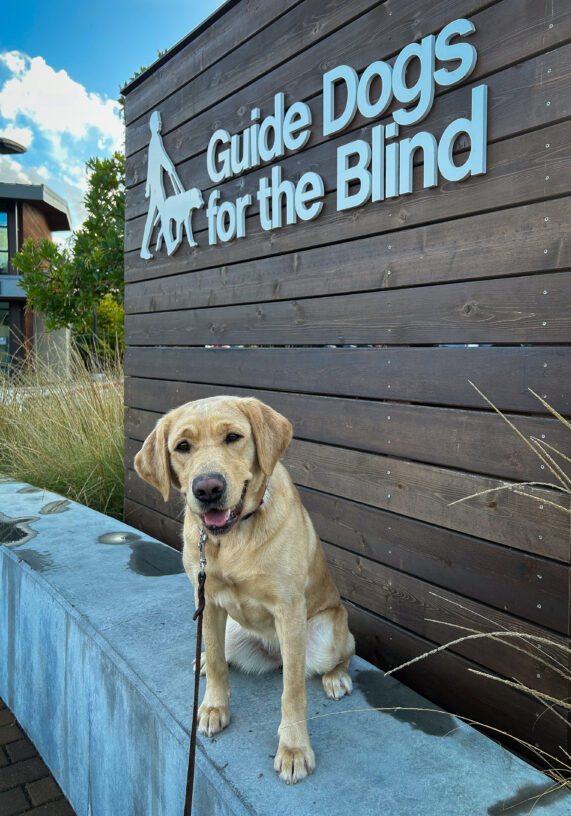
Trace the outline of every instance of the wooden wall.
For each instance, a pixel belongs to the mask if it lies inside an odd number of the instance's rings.
[[[21,243],[30,238],[37,240],[44,238],[51,239],[52,235],[45,213],[36,206],[27,202],[21,202],[22,214],[22,230]]]
[[[18,250],[27,239],[31,238],[35,241],[45,238],[52,239],[52,233],[45,213],[33,203],[22,201],[17,206],[20,212],[19,243]],[[20,324],[14,337],[14,347],[13,354],[21,358],[25,358],[30,355],[34,346],[34,313],[24,302],[21,307]]]
[[[133,457],[160,414],[184,401],[222,393],[258,396],[293,420],[295,437],[284,458],[321,535],[334,577],[347,603],[360,653],[386,669],[473,630],[519,632],[569,645],[570,553],[569,514],[569,499],[551,488],[481,492],[506,483],[555,481],[528,447],[471,386],[472,381],[522,432],[569,452],[568,432],[529,391],[530,387],[562,414],[569,413],[571,218],[571,7],[567,0],[385,0],[301,0],[239,0],[127,89],[126,372],[126,519],[132,524],[178,547],[182,512],[175,497],[167,504],[133,473]],[[439,89],[428,119],[407,129],[406,136],[423,129],[439,135],[453,118],[468,114],[472,86],[488,85],[487,174],[422,190],[418,167],[413,194],[340,212],[336,211],[336,148],[354,138],[369,138],[371,124],[358,115],[349,130],[329,138],[321,137],[322,73],[343,62],[361,72],[373,59],[393,60],[403,47],[465,16],[477,27],[470,40],[479,53],[476,68],[466,83]],[[205,209],[193,214],[196,249],[185,244],[169,258],[164,248],[149,262],[139,257],[147,204],[145,193],[150,111],[161,111],[164,144],[185,187],[199,186],[206,201],[213,186],[206,171],[206,146],[216,127],[239,133],[256,105],[269,114],[278,91],[310,105],[314,124],[308,145],[278,162],[286,178],[295,180],[308,169],[325,179],[324,211],[315,220],[269,231],[262,230],[255,202],[248,211],[247,237],[209,247]],[[472,669],[488,671],[560,699],[570,697],[569,653],[553,652],[564,665],[563,674],[549,669],[539,648],[530,657],[512,648],[510,638],[472,639],[403,670],[400,678],[444,707],[556,754],[569,745],[569,727],[532,696],[472,673]],[[225,200],[254,191],[267,166],[218,185]],[[477,492],[477,497],[459,504],[450,503]]]

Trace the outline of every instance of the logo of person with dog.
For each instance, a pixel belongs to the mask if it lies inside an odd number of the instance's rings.
[[[162,123],[160,113],[155,111],[151,114],[149,123],[151,134],[148,152],[148,164],[145,197],[149,199],[149,206],[140,254],[143,259],[148,260],[154,258],[149,248],[155,226],[160,226],[156,241],[156,252],[160,251],[163,239],[169,256],[177,250],[182,241],[184,227],[189,245],[193,247],[198,245],[193,236],[191,222],[192,212],[204,206],[201,190],[195,187],[185,190],[178,176],[173,163],[166,151],[161,136]],[[165,191],[164,176],[166,170],[175,194],[167,196]]]

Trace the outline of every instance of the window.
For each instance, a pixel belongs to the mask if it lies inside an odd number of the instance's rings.
[[[10,307],[8,301],[0,301],[0,372],[5,373],[9,370],[10,356]]]
[[[7,212],[0,211],[0,274],[8,274],[9,270],[8,265],[9,260],[8,245],[8,221]]]

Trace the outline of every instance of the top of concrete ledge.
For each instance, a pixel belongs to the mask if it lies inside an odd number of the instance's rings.
[[[192,658],[194,653],[193,594],[177,552],[131,528],[62,498],[16,482],[0,482],[0,692],[38,747],[79,816],[124,816],[182,816],[192,696]],[[281,676],[276,673],[253,679],[232,670],[232,723],[214,739],[199,737],[195,799],[197,816],[212,814],[248,816],[299,814],[417,816],[421,813],[442,816],[540,812],[546,816],[569,816],[569,797],[561,792],[530,801],[553,786],[549,779],[479,733],[446,714],[424,711],[435,706],[357,657],[350,668],[355,687],[353,696],[335,704],[324,696],[319,678],[308,680],[309,726],[317,763],[313,776],[289,789],[272,771],[280,712]]]

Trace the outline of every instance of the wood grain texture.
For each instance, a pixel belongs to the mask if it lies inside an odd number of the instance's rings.
[[[160,415],[177,404],[218,394],[258,397],[291,419],[296,435],[284,458],[325,546],[332,572],[347,602],[360,653],[383,667],[392,667],[471,630],[543,635],[558,646],[569,644],[571,583],[568,497],[554,489],[552,473],[470,384],[477,386],[522,433],[568,453],[568,431],[529,390],[564,415],[571,414],[571,240],[571,7],[566,0],[399,0],[342,2],[338,0],[240,0],[160,63],[130,91],[127,101],[125,482],[128,522],[180,548],[183,504],[174,491],[168,502],[135,475],[132,459]],[[344,63],[360,71],[375,60],[394,62],[401,49],[463,16],[473,21],[477,62],[468,82],[437,89],[428,117],[400,132],[398,139],[426,130],[438,137],[455,118],[470,115],[473,87],[488,86],[487,174],[424,190],[420,151],[415,157],[413,193],[337,212],[337,148],[356,139],[370,140],[372,122],[357,113],[349,127],[329,138],[323,136],[322,76],[331,67]],[[473,669],[525,681],[533,688],[569,698],[569,682],[543,664],[541,651],[524,656],[507,636],[472,639],[411,666],[398,677],[452,711],[514,735],[503,742],[521,750],[520,739],[554,753],[570,748],[569,730],[534,697],[474,674]],[[217,127],[236,134],[249,124],[253,107],[270,114],[278,91],[286,93],[286,105],[303,99],[312,113],[311,135],[304,148],[279,160],[284,179],[296,181],[310,169],[324,181],[323,209],[316,220],[270,230],[262,230],[255,190],[271,168],[263,165],[216,186],[206,173],[206,145]],[[193,213],[194,249],[185,242],[171,258],[163,247],[150,262],[139,258],[145,211],[149,111],[162,112],[164,144],[185,187],[198,186],[206,199],[215,186],[226,201],[252,192],[244,239],[208,246],[206,207]],[[466,135],[456,141],[454,160],[460,164],[470,145]],[[388,124],[398,103],[393,101],[378,123]],[[544,484],[517,492],[523,480]],[[414,59],[406,79],[416,79]]]
[[[567,606],[568,580],[568,567],[552,560],[499,545],[362,504],[302,487],[299,492],[322,540],[341,548],[348,552],[426,581],[436,588],[443,588],[564,635],[569,634],[569,614]],[[183,510],[180,497],[174,491],[169,502],[165,503],[157,491],[141,481],[132,469],[126,469],[125,488],[128,501],[148,509],[154,519],[175,531],[175,541],[180,543]],[[163,532],[158,537],[165,541]]]
[[[155,69],[151,78],[133,88],[126,94],[125,115],[126,126],[130,127],[135,120],[162,102],[166,96],[200,75],[211,66],[235,50],[237,45],[256,36],[258,32],[298,4],[300,0],[274,0],[270,3],[259,0],[245,0],[245,2],[228,4],[220,25],[210,25],[196,36],[191,32],[186,43],[164,63]]]
[[[471,385],[470,380],[501,410],[545,414],[546,410],[531,393],[532,388],[562,414],[571,413],[571,400],[567,386],[571,375],[571,361],[567,347],[423,348],[410,347],[349,349],[302,348],[205,349],[188,347],[149,347],[128,347],[125,356],[126,375],[161,380],[193,381],[199,383],[358,398],[364,398],[478,409],[488,407]]]
[[[29,239],[36,241],[44,238],[51,239],[51,233],[46,216],[42,210],[24,201],[22,204],[22,241]]]
[[[325,549],[330,569],[343,597],[360,604],[374,613],[439,645],[453,641],[475,631],[480,634],[514,632],[524,636],[520,640],[510,641],[510,636],[483,637],[471,638],[449,647],[453,651],[480,663],[483,650],[487,666],[502,675],[507,668],[525,684],[563,700],[568,690],[568,680],[544,665],[543,656],[531,639],[533,658],[513,647],[525,643],[525,636],[541,638],[545,633],[542,629],[420,580],[325,544]],[[555,647],[544,651],[553,660],[559,660],[565,653],[566,639],[554,634],[550,637]]]
[[[571,267],[571,240],[567,226],[571,221],[571,198],[567,197],[426,226],[288,253],[251,262],[233,263],[198,271],[134,282],[126,287],[125,308],[127,313],[138,313],[208,307],[385,289],[441,283],[466,279],[475,279],[554,271]]]
[[[331,496],[312,489],[300,488],[300,494],[322,539],[355,554],[386,565],[401,572],[423,579],[436,587],[441,587],[565,635],[569,634],[569,611],[566,604],[569,572],[567,566],[544,558],[421,522],[344,499]]]
[[[565,343],[571,335],[571,272],[513,278],[438,285],[417,288],[295,300],[169,312],[167,321],[161,313],[126,316],[125,326],[132,343],[136,345],[279,344],[375,344],[392,345],[474,343]]]
[[[486,412],[464,411],[427,406],[260,391],[244,388],[233,388],[165,382],[159,395],[154,380],[129,380],[125,394],[126,408],[125,431],[130,438],[144,440],[163,413],[187,401],[222,395],[259,398],[287,417],[293,424],[295,437],[339,446],[462,469],[469,460],[471,471],[520,481],[533,478],[545,480],[546,475],[538,456],[498,414]],[[535,438],[562,451],[566,449],[568,432],[564,425],[555,419],[510,414],[506,417],[526,439]]]
[[[420,18],[415,12],[417,0],[373,3],[368,0],[358,0],[354,3],[327,3],[330,9],[339,8],[336,13],[337,27],[329,36],[320,36],[322,30],[327,35],[333,27],[321,17],[321,2],[309,32],[305,33],[307,9],[313,4],[305,3],[300,12],[293,10],[287,20],[278,21],[268,33],[259,35],[266,41],[272,40],[272,32],[279,28],[276,46],[268,57],[258,53],[257,39],[243,38],[237,58],[232,53],[203,78],[194,94],[192,85],[179,84],[177,93],[171,93],[160,108],[171,123],[165,128],[165,144],[173,143],[171,157],[177,165],[182,155],[204,149],[201,134],[211,134],[222,123],[232,123],[231,132],[238,132],[250,124],[250,109],[257,107],[272,110],[274,93],[284,90],[292,100],[305,100],[321,92],[322,73],[339,64],[347,63],[359,70],[374,60],[393,56],[408,43],[440,29],[453,18],[449,15],[467,16],[490,4],[491,0],[435,0]],[[146,122],[134,122],[128,130],[127,151],[128,157],[147,146],[148,140],[148,126]],[[525,25],[531,52],[534,42],[535,27],[544,21],[544,13],[539,14],[532,9],[524,9],[521,25]],[[209,88],[216,80],[218,70],[223,86],[223,92],[212,96]],[[544,49],[551,42],[559,42],[559,36],[548,36],[543,30],[541,39]],[[169,138],[168,131],[174,128],[182,139]],[[353,18],[353,7],[358,12],[370,6],[370,10]],[[261,70],[252,73],[247,66],[249,61]],[[263,71],[262,64],[269,61],[272,69]],[[293,31],[288,24],[289,18],[296,18]],[[247,84],[240,81],[244,74],[252,79]],[[224,92],[224,85],[229,92],[232,85],[239,93]],[[135,180],[127,175],[129,187]],[[242,69],[236,74],[236,61]],[[225,72],[225,62],[232,68]],[[298,49],[298,42],[307,47]],[[516,36],[513,41],[521,47]],[[562,12],[556,10],[558,20]]]
[[[570,553],[569,530],[569,496],[549,489],[525,488],[526,496],[504,485],[501,481],[437,467],[295,440],[286,453],[284,459],[295,483],[394,512],[493,541],[569,563]],[[469,500],[463,499],[474,494],[480,494]],[[549,505],[554,502],[559,509]]]
[[[310,101],[316,97],[314,120],[319,124],[323,73],[336,65],[348,64],[360,72],[370,63],[379,59],[391,61],[405,45],[432,33],[438,33],[450,20],[468,16],[477,28],[470,41],[478,51],[478,63],[469,80],[474,81],[538,54],[553,49],[571,38],[571,17],[566,0],[552,0],[549,10],[533,0],[504,0],[501,5],[485,0],[436,0],[419,15],[417,0],[402,0],[398,3],[379,3],[346,25],[299,53],[292,49],[276,54],[274,70],[266,71],[235,94],[218,96],[218,105],[211,105],[201,114],[200,96],[189,96],[193,86],[182,85],[178,94],[171,94],[161,108],[168,123],[165,128],[165,145],[175,164],[204,150],[204,134],[211,135],[223,122],[235,134],[250,124],[250,110],[256,107],[272,111],[274,93],[287,90],[288,99]],[[148,145],[148,123],[142,121],[132,124],[127,133],[127,155],[136,154]],[[145,179],[142,155],[131,163],[127,178],[128,187]],[[254,49],[249,49],[247,40],[241,48],[240,58],[243,63],[259,59]],[[344,4],[350,16],[352,5]],[[362,126],[363,119],[354,123]],[[206,96],[206,107],[211,98]]]
[[[421,168],[415,168],[414,194],[354,208],[347,212],[336,210],[336,193],[327,193],[323,200],[323,209],[316,222],[296,223],[278,230],[263,230],[256,215],[246,218],[246,238],[232,242],[232,257],[235,262],[294,251],[326,243],[336,243],[375,234],[391,232],[495,209],[520,205],[540,199],[568,195],[570,191],[571,147],[571,122],[565,122],[488,146],[488,169],[485,175],[471,177],[459,183],[444,182],[438,188],[422,189]],[[229,246],[225,244],[208,246],[205,212],[199,209],[193,229],[199,246],[192,250],[185,241],[175,255],[170,258],[163,253],[152,263],[143,261],[138,255],[145,217],[129,222],[125,238],[127,280],[132,281],[227,263]]]

